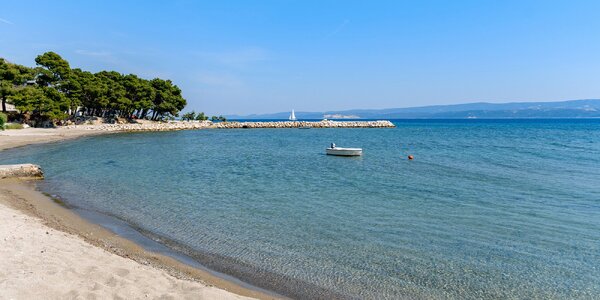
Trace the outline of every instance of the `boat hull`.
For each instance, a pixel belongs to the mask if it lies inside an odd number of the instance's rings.
[[[362,154],[362,149],[360,148],[341,148],[335,147],[337,148],[327,148],[326,151],[327,156],[328,155],[343,156],[361,156]]]

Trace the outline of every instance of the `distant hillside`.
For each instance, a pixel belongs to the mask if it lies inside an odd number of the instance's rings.
[[[360,109],[340,111],[312,112],[295,112],[298,119],[320,119],[324,118],[339,119],[347,118],[374,119],[432,119],[495,118],[600,118],[600,100],[596,99],[588,100],[575,100],[556,102],[525,102],[503,103],[483,103],[485,102],[450,105],[441,105],[406,108],[376,109]],[[256,114],[244,116],[234,115],[226,116],[230,119],[288,119],[289,111],[269,114]]]

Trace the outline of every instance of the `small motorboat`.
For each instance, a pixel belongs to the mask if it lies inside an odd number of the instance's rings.
[[[362,148],[348,148],[338,147],[334,144],[333,144],[328,148],[326,148],[326,153],[327,155],[346,156],[361,156],[362,154]]]

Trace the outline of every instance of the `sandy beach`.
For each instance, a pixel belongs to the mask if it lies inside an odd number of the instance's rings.
[[[72,211],[58,204],[50,198],[35,190],[35,183],[14,179],[2,179],[0,183],[0,258],[0,299],[73,299],[77,298],[92,299],[100,298],[129,299],[149,298],[172,299],[271,299],[275,297],[223,279],[209,272],[190,267],[169,257],[147,251],[134,243],[80,217]],[[0,150],[36,143],[54,142],[107,132],[61,128],[49,129],[29,129],[0,131]]]
[[[0,131],[0,151],[10,148],[18,147],[30,144],[53,142],[63,141],[64,140],[99,134],[109,132],[103,132],[72,128],[62,128],[30,128],[18,130],[8,130]]]

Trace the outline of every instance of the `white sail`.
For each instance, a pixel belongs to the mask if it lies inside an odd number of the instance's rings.
[[[289,115],[289,120],[294,121],[298,119],[296,118],[294,110],[292,110],[290,116]]]

